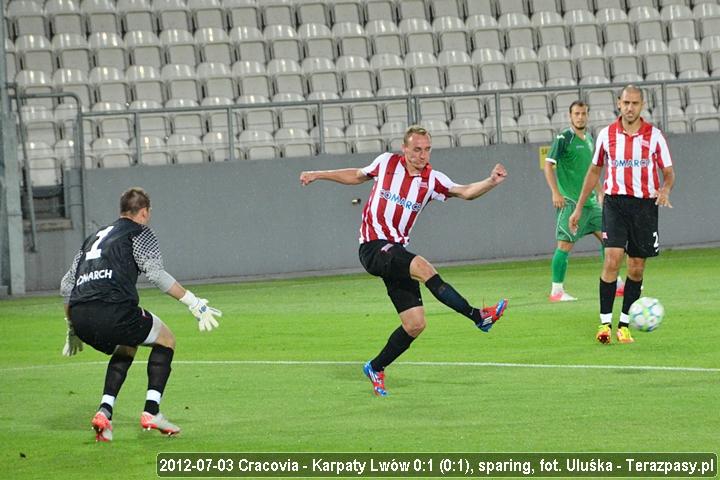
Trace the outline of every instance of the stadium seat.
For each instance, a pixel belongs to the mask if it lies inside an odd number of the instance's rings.
[[[599,76],[608,77],[610,72],[602,50],[598,45],[587,43],[573,45],[571,51],[571,55],[576,65],[579,78],[584,78],[592,76]]]
[[[405,65],[410,74],[411,83],[412,87],[423,86],[432,86],[442,89],[444,86],[444,77],[435,56],[431,53],[420,51],[410,51],[405,58]]]
[[[526,143],[548,143],[552,142],[555,135],[555,129],[553,128],[549,118],[541,114],[532,113],[521,115],[518,119],[518,127],[522,129]]]
[[[720,117],[717,108],[713,105],[705,103],[692,103],[686,107],[685,112],[689,119],[693,132],[716,132],[720,131]]]
[[[44,6],[46,15],[49,22],[49,32],[52,37],[63,33],[80,34],[85,32],[85,24],[84,19],[78,4],[75,0],[47,0]]]
[[[720,76],[720,35],[712,35],[704,38],[701,43],[701,47],[706,54],[708,67],[713,77]]]
[[[25,135],[25,141],[34,142],[41,142],[53,146],[59,137],[54,117],[53,111],[44,106],[34,105],[23,105],[20,109]]]
[[[206,130],[209,132],[225,132],[229,134],[228,124],[229,126],[228,113],[226,109],[214,109],[205,111],[205,116]],[[232,98],[224,97],[204,97],[200,106],[208,107],[232,106],[234,103]],[[232,111],[230,119],[233,121],[233,129],[235,133],[240,130],[242,126],[242,115]]]
[[[611,41],[604,46],[604,54],[609,60],[610,71],[613,79],[622,74],[630,74],[639,75],[642,71],[639,59],[635,48],[632,44],[620,41]]]
[[[473,64],[477,65],[479,81],[480,83],[493,82],[498,82],[509,83],[509,74],[503,53],[497,50],[486,48],[481,48],[473,51],[471,58]]]
[[[7,5],[7,11],[6,16],[8,20],[9,27],[8,32],[13,39],[23,35],[39,35],[47,37],[50,32],[48,31],[46,18],[42,2],[37,2],[30,0],[12,0]]]
[[[117,10],[121,20],[121,27],[123,32],[129,33],[135,31],[146,31],[156,33],[158,28],[155,13],[151,4],[150,0],[117,0]]]
[[[446,87],[445,94],[460,93],[472,93],[475,95],[469,96],[457,96],[449,98],[450,110],[450,117],[453,119],[464,118],[481,119],[485,118],[485,107],[484,102],[480,97],[476,95],[477,91],[474,86],[462,84],[457,84]]]
[[[260,95],[266,97],[271,96],[271,84],[265,68],[265,64],[255,61],[240,60],[232,65],[232,75],[237,81],[240,94],[245,95]]]
[[[244,109],[240,112],[244,119],[244,128],[250,130],[261,130],[270,132],[274,132],[277,128],[277,118],[274,107],[260,105],[269,103],[269,99],[259,95],[243,95],[234,100],[236,104],[258,105],[257,107]]]
[[[75,145],[75,141],[71,139],[62,139],[55,143],[54,148],[54,154],[59,163],[60,168],[63,169],[80,168],[78,157],[79,152],[76,151]],[[94,168],[97,166],[94,161],[86,162],[85,169]],[[85,149],[86,152],[91,152],[91,146],[86,144]],[[87,158],[94,158],[92,155]]]
[[[267,71],[272,81],[273,89],[275,93],[291,93],[304,95],[306,86],[304,77],[300,66],[296,61],[289,59],[273,59],[267,65]]]
[[[598,23],[602,28],[603,32],[603,38],[605,43],[613,41],[620,41],[633,44],[635,43],[634,36],[634,29],[628,19],[626,12],[618,8],[602,8],[596,14],[596,19]]]
[[[594,14],[590,11],[586,10],[571,10],[564,13],[564,20],[568,27],[572,46],[579,44],[588,43],[598,45],[602,44],[602,36],[600,28],[597,24]]]
[[[489,95],[485,97],[487,117],[485,121],[486,127],[489,121],[494,122],[495,110],[495,100],[494,93],[510,89],[509,85],[505,82],[493,81],[488,81],[480,84],[478,88],[478,93]],[[502,115],[514,117],[518,115],[519,109],[517,100],[512,95],[500,95],[500,111]]]
[[[326,154],[331,154],[333,155],[350,153],[350,148],[345,139],[345,136],[342,129],[336,126],[326,126],[323,130],[323,142],[321,146],[319,131],[320,133],[319,127],[314,127],[310,132],[310,136],[317,145],[318,145],[317,150]]]
[[[558,13],[553,11],[543,11],[533,14],[531,21],[535,32],[539,46],[556,45],[567,47],[569,43],[569,34],[566,29],[565,23],[562,16]]]
[[[127,32],[124,38],[125,44],[128,51],[130,64],[138,66],[149,66],[160,70],[165,63],[165,56],[158,37],[152,31],[136,30]]]
[[[62,103],[55,107],[54,113],[54,117],[57,128],[60,135],[63,139],[75,139],[76,134],[79,134],[78,129],[78,112],[77,105],[73,103]],[[97,130],[95,120],[92,118],[85,117],[83,121],[83,130],[82,134],[84,139],[84,144],[90,144],[97,136]]]
[[[191,14],[185,0],[153,0],[152,3],[153,10],[157,19],[159,28],[159,32],[163,32],[167,30],[176,29],[187,31],[191,31],[193,27]]]
[[[387,20],[373,20],[367,24],[365,28],[367,34],[370,38],[372,47],[372,51],[374,55],[383,54],[391,54],[401,56],[405,54],[405,41],[403,36],[394,22]]]
[[[667,125],[664,126],[664,130],[670,133],[684,134],[690,132],[691,130],[688,124],[687,118],[682,108],[668,104],[667,109]]]
[[[264,29],[263,33],[269,49],[272,58],[277,59],[288,59],[297,62],[302,61],[303,48],[300,40],[294,28],[289,25],[269,25]]]
[[[83,0],[79,8],[85,17],[87,33],[91,34],[98,33],[105,33],[120,34],[122,30],[120,23],[120,19],[114,2],[110,0]]]
[[[524,136],[521,129],[519,128],[515,119],[511,116],[502,115],[501,118],[500,128],[501,134],[495,124],[490,125],[489,132],[492,143],[501,143],[500,136],[502,134],[502,143],[513,144],[524,143]]]
[[[531,23],[529,19],[524,13],[505,13],[498,19],[498,24],[505,36],[505,44],[507,48],[514,47],[526,47],[531,49],[535,49],[535,34]]]
[[[389,20],[398,23],[398,15],[395,0],[365,0],[365,9],[364,13],[366,22],[382,19]]]
[[[380,132],[387,147],[388,151],[392,151],[397,152],[401,151],[405,132],[407,128],[407,122],[399,121],[395,121],[393,122],[387,122],[380,127]]]
[[[206,153],[206,149],[199,137],[195,135],[182,133],[176,133],[168,137],[166,144],[168,151],[172,158],[174,163],[179,164],[192,164],[205,163],[207,160]]]
[[[420,122],[424,122],[428,120],[437,120],[446,123],[449,119],[449,107],[444,98],[433,97],[431,98],[416,98],[416,104]],[[412,88],[410,93],[414,95],[427,95],[432,94],[434,95],[443,93],[439,87],[430,85],[419,85]]]
[[[278,157],[278,151],[271,133],[266,131],[248,130],[241,132],[238,139],[241,147],[244,151],[244,155],[248,160],[269,159]]]
[[[473,50],[486,48],[503,51],[505,47],[504,36],[496,20],[493,16],[478,14],[467,17],[466,26],[470,35],[471,45]]]
[[[353,123],[347,127],[345,133],[346,139],[351,145],[353,153],[380,153],[385,151],[385,145],[379,130],[377,126],[365,124],[357,124]]]
[[[202,143],[205,149],[208,160],[214,162],[237,160],[242,160],[244,157],[236,140],[234,143],[234,157],[230,159],[229,137],[226,131],[209,131],[202,139]]]
[[[660,15],[654,7],[639,6],[630,9],[628,15],[629,22],[635,25],[635,38],[637,42],[648,39],[665,40],[665,27],[662,22]]]
[[[327,58],[332,60],[336,57],[337,49],[334,38],[331,31],[327,25],[311,23],[313,24],[302,24],[298,29],[298,36],[302,44],[303,52],[303,58],[319,58],[317,57]]]
[[[678,73],[687,71],[698,70],[702,70],[707,71],[706,55],[703,51],[699,42],[693,38],[686,37],[672,38],[669,44],[669,51],[674,56],[676,69]]]
[[[495,0],[475,0],[470,2],[465,2],[466,14],[468,18],[474,15],[479,15],[496,16],[495,5]]]
[[[684,87],[680,85],[667,85],[666,89],[667,105],[682,109],[686,104]],[[647,81],[672,80],[676,80],[676,76],[672,73],[666,72],[658,72],[649,74],[645,77]],[[657,86],[658,87],[649,87],[650,91],[653,92],[654,102],[655,108],[660,108],[662,105],[662,94],[661,87]]]
[[[330,25],[331,19],[327,3],[323,0],[296,0],[295,11],[298,25],[310,23],[314,23],[326,25]]]
[[[299,105],[295,106],[287,105],[286,106],[278,107],[277,116],[281,128],[294,128],[308,130],[314,126],[314,116],[313,107],[308,105]],[[272,99],[272,103],[300,102],[304,102],[305,98],[301,95],[294,93],[278,93]]]
[[[165,101],[165,85],[159,70],[151,66],[132,66],[126,70],[126,79],[130,88],[131,98],[134,100],[151,100],[161,102]]]
[[[54,150],[48,144],[41,142],[26,142],[25,147],[28,156],[27,161],[30,172],[30,181],[33,187],[52,187],[62,184],[62,174],[59,167],[59,163],[55,157]]]
[[[265,0],[259,3],[262,9],[262,17],[264,26],[277,25],[288,25],[294,28],[296,15],[294,5],[292,0]]]
[[[46,73],[42,71],[32,70],[20,70],[16,75],[15,80],[17,84],[19,93],[38,94],[52,93],[54,90],[51,77]],[[26,104],[41,105],[51,109],[55,103],[52,98],[35,98],[26,100]]]
[[[548,94],[540,91],[538,92],[529,92],[519,95],[520,112],[524,115],[528,115],[532,114],[546,116],[550,115],[551,109],[550,107],[551,101]],[[513,85],[513,89],[541,89],[543,84],[535,80],[521,80]]]
[[[575,81],[577,75],[570,51],[565,47],[557,45],[547,45],[542,47],[538,51],[538,59],[544,66],[544,78],[549,82],[558,79],[562,79]]]
[[[100,66],[92,69],[89,74],[89,81],[92,89],[95,102],[114,102],[126,105],[129,103],[130,97],[129,89],[124,72],[117,68]]]
[[[53,81],[54,87],[57,92],[76,94],[82,107],[89,109],[92,103],[92,98],[87,75],[84,71],[77,69],[68,69],[62,68],[55,71],[53,75]]]
[[[455,144],[459,147],[484,146],[489,144],[489,139],[488,134],[483,125],[478,119],[468,118],[456,118],[451,122],[449,127],[451,131],[455,136]]]
[[[408,90],[410,85],[409,75],[405,68],[404,61],[399,56],[391,54],[379,54],[372,57],[370,61],[370,66],[376,77],[377,83],[379,89],[388,88],[398,88],[404,90]]]
[[[675,71],[674,62],[667,46],[663,41],[654,39],[649,39],[638,42],[637,47],[637,53],[642,59],[644,72],[646,77],[660,72],[675,75]]]
[[[230,33],[230,38],[236,50],[236,57],[238,60],[253,61],[264,63],[268,61],[269,55],[264,37],[258,28],[249,26],[239,26],[233,28]]]
[[[86,38],[82,35],[74,33],[63,33],[54,36],[52,42],[52,48],[59,67],[64,68],[77,69],[82,71],[87,74],[92,66],[90,51]]]
[[[366,23],[365,15],[364,0],[337,0],[332,2],[328,2],[328,6],[330,10],[331,24],[345,22],[364,24]],[[386,17],[388,20],[390,17]]]
[[[365,58],[357,56],[340,56],[336,62],[336,68],[342,79],[342,91],[355,90],[364,90],[372,92],[376,90],[376,80],[370,65]]]
[[[660,17],[666,29],[668,39],[688,38],[695,39],[697,35],[695,24],[695,19],[692,12],[688,6],[675,4],[663,7],[660,13]]]
[[[175,29],[171,29],[162,30],[159,37],[160,43],[165,52],[165,64],[182,64],[194,67],[199,63],[199,53],[197,49],[193,35],[188,30]]]
[[[177,98],[190,99],[199,102],[201,94],[199,86],[197,82],[197,75],[193,66],[180,64],[168,64],[163,67],[161,71],[161,76],[165,84],[166,94],[165,98],[170,99]]]
[[[197,74],[200,81],[201,93],[201,98],[208,97],[222,97],[233,98],[238,95],[237,89],[230,69],[226,63],[210,62],[208,63],[201,63],[197,68]]]
[[[132,117],[125,114],[127,107],[123,104],[112,102],[96,102],[93,106],[91,112],[112,113],[112,115],[102,116],[96,118],[96,123],[98,135],[102,137],[118,138],[126,141],[134,136]]]
[[[424,0],[404,0],[397,3],[398,20],[416,18],[426,20],[429,18],[429,12],[426,4]]]
[[[369,37],[361,25],[347,22],[333,24],[332,33],[336,40],[339,56],[358,56],[367,59],[370,55],[371,49]]]
[[[168,117],[171,126],[171,130],[174,134],[200,137],[206,133],[206,124],[204,114],[199,110],[194,110],[190,111],[180,112],[168,111]],[[198,103],[190,99],[177,98],[168,100],[165,104],[166,109],[184,108],[183,109],[198,107]]]
[[[93,56],[93,64],[97,67],[109,67],[124,70],[128,67],[129,61],[126,46],[123,40],[118,34],[110,32],[98,32],[91,34],[88,38],[88,44]]]
[[[245,27],[251,27],[258,29],[262,24],[260,18],[260,11],[257,0],[223,0],[223,5],[227,11],[228,21],[228,28],[232,30],[236,27],[244,26]]]
[[[443,16],[450,16],[460,18],[464,18],[465,14],[464,3],[462,0],[430,0],[429,5],[429,12],[430,14],[429,19],[434,19]]]
[[[368,99],[368,101],[360,103],[350,103],[347,107],[348,115],[350,123],[367,124],[378,126],[382,124],[382,120],[381,107],[379,103],[374,103],[370,101],[375,97],[372,92],[368,90],[351,89],[343,91],[342,99]]]
[[[716,35],[720,35],[720,6],[714,2],[697,4],[697,1],[693,10],[693,15],[699,27],[700,35],[705,38]]]
[[[713,88],[715,84],[711,83],[696,83],[688,84],[686,88],[687,104],[701,104],[716,105],[717,101],[716,94],[714,88]],[[698,70],[683,71],[678,75],[678,79],[699,79],[708,78],[709,76],[706,71]]]
[[[613,122],[617,120],[617,117],[612,109],[591,108],[588,113],[588,119],[587,128],[596,139],[598,133],[601,129],[606,127]]]
[[[100,137],[92,143],[92,149],[93,155],[97,158],[99,163],[102,168],[118,168],[129,167],[134,164],[133,158],[129,147],[124,139],[109,137]]]
[[[316,123],[320,124],[320,111],[322,111],[322,124],[326,126],[335,126],[343,128],[348,124],[347,114],[344,107],[342,105],[334,104],[329,105],[323,105],[315,110],[317,113],[318,119]],[[318,100],[322,101],[333,100],[339,100],[339,96],[337,93],[321,91],[311,92],[306,99],[309,101]]]
[[[382,116],[385,122],[401,122],[408,123],[408,102],[407,98],[401,98],[396,100],[387,99],[381,100],[382,112]],[[375,96],[379,99],[385,97],[406,97],[409,93],[404,89],[392,87],[378,89]]]
[[[187,5],[190,12],[195,32],[196,31],[207,28],[213,28],[227,30],[227,24],[225,10],[220,0],[187,0]]]
[[[448,87],[455,85],[467,85],[474,88],[478,85],[476,69],[475,70],[470,57],[465,51],[442,51],[438,56],[438,63],[442,68],[444,75],[444,84]]]
[[[14,44],[10,39],[6,37],[5,40],[5,49],[6,71],[6,77],[9,79],[14,79],[18,71],[18,64],[17,57],[15,49]]]
[[[171,157],[166,146],[165,142],[162,138],[155,136],[143,135],[139,138],[133,138],[130,142],[130,150],[134,152],[136,149],[136,143],[139,144],[140,152],[140,157],[137,161],[138,164],[150,166],[157,166],[168,165],[171,161]]]
[[[399,29],[405,40],[405,47],[407,52],[425,52],[433,54],[437,51],[436,39],[431,25],[427,20],[418,18],[408,18],[400,22]]]
[[[612,88],[594,88],[585,90],[586,100],[585,98],[587,104],[592,105],[593,109],[613,111],[616,107],[616,91]],[[594,85],[611,83],[607,77],[601,76],[589,76],[587,77],[583,77],[579,83],[579,85]]]
[[[505,54],[505,60],[510,71],[514,83],[525,80],[533,80],[541,83],[544,82],[543,73],[544,68],[538,59],[535,51],[527,47],[509,47]]]
[[[134,116],[134,125],[139,128],[139,135],[144,135],[162,138],[164,139],[172,133],[167,113],[140,113]],[[155,100],[135,100],[129,105],[129,110],[139,111],[144,110],[159,110],[163,108],[162,104]]]
[[[454,136],[450,131],[446,122],[435,119],[424,119],[423,124],[431,134],[432,138],[432,143],[433,149],[441,149],[454,147]]]
[[[319,92],[325,92],[339,94],[342,88],[340,80],[337,75],[335,63],[330,59],[323,57],[305,58],[302,64],[302,70],[307,80],[308,88],[310,93]]]
[[[434,33],[437,39],[439,52],[448,51],[458,51],[469,52],[469,41],[467,35],[467,28],[464,22],[459,17],[445,16],[434,18],[432,25]]]
[[[281,128],[275,132],[274,139],[282,157],[291,157],[312,156],[316,154],[315,143],[305,129],[291,128]]]
[[[594,10],[593,0],[561,0],[561,7],[563,11],[580,10],[586,10],[590,11]]]
[[[21,69],[26,70],[35,70],[42,71],[51,76],[55,68],[55,59],[52,46],[48,39],[41,35],[21,35],[15,39],[15,48]]]
[[[229,67],[235,59],[234,49],[229,38],[224,29],[212,27],[207,27],[196,30],[194,37],[195,43],[198,48],[201,62],[206,62],[223,63]]]

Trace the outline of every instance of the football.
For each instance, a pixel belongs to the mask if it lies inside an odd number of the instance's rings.
[[[629,313],[629,322],[632,327],[641,331],[652,331],[659,327],[664,317],[665,312],[664,308],[658,299],[647,297],[641,297],[630,306]]]

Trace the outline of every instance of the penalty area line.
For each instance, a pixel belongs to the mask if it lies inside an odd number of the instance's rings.
[[[608,370],[621,370],[630,371],[634,370],[649,371],[690,372],[709,373],[720,373],[720,368],[668,366],[638,365],[596,365],[574,364],[541,364],[497,362],[465,362],[425,361],[401,361],[394,364],[401,366],[434,367],[493,368],[565,369]],[[341,366],[362,365],[364,361],[282,360],[177,360],[172,363],[179,365],[233,365],[302,366]],[[94,361],[92,362],[71,362],[59,364],[37,365],[14,367],[0,367],[0,372],[23,371],[61,367],[69,367],[107,365],[106,361]],[[143,364],[147,361],[138,361],[134,363]]]

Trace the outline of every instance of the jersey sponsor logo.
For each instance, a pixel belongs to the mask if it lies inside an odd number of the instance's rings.
[[[414,212],[419,212],[423,206],[419,203],[415,202],[415,203],[400,196],[400,195],[384,189],[380,189],[380,196],[388,201],[392,202]]]
[[[100,279],[111,279],[113,272],[111,269],[103,269],[101,270],[97,270],[82,274],[77,278],[76,282],[76,286],[79,286],[89,281],[92,281]]]
[[[644,167],[648,167],[650,164],[650,160],[646,159],[641,159],[615,160],[616,159],[610,161],[612,168],[623,168]]]

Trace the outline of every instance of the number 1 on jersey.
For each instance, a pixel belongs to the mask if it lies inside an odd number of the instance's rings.
[[[92,245],[90,250],[86,254],[85,260],[90,260],[100,258],[103,249],[98,248],[100,244],[104,239],[110,232],[115,226],[110,226],[102,230],[98,231],[96,235],[98,238]]]

